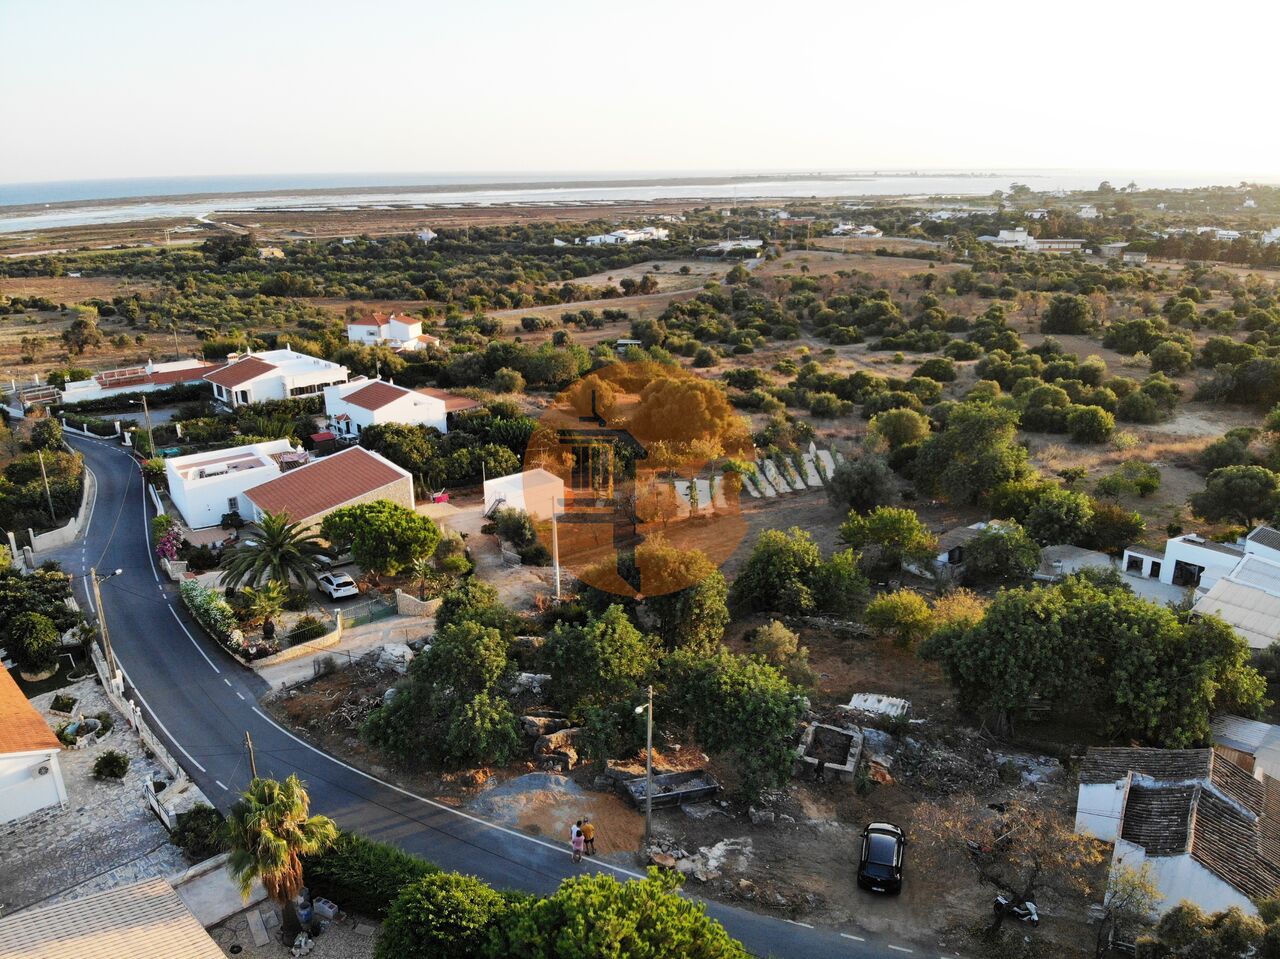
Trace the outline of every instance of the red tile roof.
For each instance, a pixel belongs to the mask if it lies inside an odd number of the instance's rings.
[[[344,396],[345,401],[368,410],[378,410],[412,392],[410,390],[380,381],[373,381],[367,385]]]
[[[391,318],[385,314],[379,313],[375,313],[370,316],[356,319],[348,321],[348,326],[369,326],[380,327],[388,324]]]
[[[217,364],[208,363],[184,369],[157,372],[150,374],[149,379],[151,383],[158,385],[169,385],[179,383],[190,382],[201,379],[204,375],[217,369]]]
[[[61,748],[61,744],[44,718],[26,698],[9,672],[0,665],[0,754],[9,754]]]
[[[275,479],[250,489],[244,494],[264,512],[286,513],[295,523],[315,518],[357,498],[397,482],[412,483],[409,475],[376,454],[357,446],[290,471]]]
[[[208,381],[227,388],[234,388],[278,368],[274,365],[255,357],[247,357],[205,374],[203,378]]]
[[[441,390],[432,388],[419,388],[417,392],[430,397],[441,400],[445,403],[446,412],[456,412],[476,408],[482,405],[477,401]]]

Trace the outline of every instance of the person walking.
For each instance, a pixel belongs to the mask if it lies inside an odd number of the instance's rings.
[[[571,829],[571,838],[572,860],[575,864],[581,862],[584,846],[584,839],[582,829],[582,822],[580,819]]]
[[[595,827],[589,818],[584,818],[581,829],[583,837],[585,854],[594,856],[595,850],[594,844],[595,840]]]

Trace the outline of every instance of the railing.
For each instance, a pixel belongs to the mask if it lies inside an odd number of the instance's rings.
[[[180,765],[146,723],[140,708],[126,697],[123,673],[117,672],[113,676],[97,643],[90,645],[90,655],[108,699],[125,717],[129,724],[137,733],[145,748],[153,754],[155,759],[175,779],[171,787],[176,792],[186,778],[186,774]]]
[[[343,628],[350,628],[379,620],[397,614],[396,604],[394,598],[380,597],[339,611]]]

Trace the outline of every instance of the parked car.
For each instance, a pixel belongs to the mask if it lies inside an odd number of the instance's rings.
[[[354,580],[349,575],[338,573],[325,573],[318,577],[318,588],[332,599],[340,599],[359,595],[359,591]]]
[[[332,570],[338,567],[352,564],[354,560],[352,553],[348,551],[334,556],[324,555],[318,557],[317,562],[318,566],[324,570]]]
[[[901,892],[903,857],[906,838],[902,829],[895,824],[884,822],[872,822],[863,830],[861,852],[857,880],[860,887],[876,892],[897,894]]]

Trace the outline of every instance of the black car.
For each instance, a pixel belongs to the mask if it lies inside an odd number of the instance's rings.
[[[906,839],[903,830],[894,824],[874,821],[863,830],[859,868],[857,878],[859,886],[874,892],[895,894],[901,892],[903,856]]]

